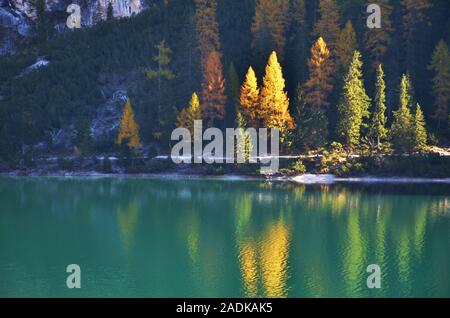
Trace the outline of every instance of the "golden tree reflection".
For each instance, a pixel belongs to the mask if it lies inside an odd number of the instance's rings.
[[[289,229],[282,216],[275,220],[268,222],[266,226],[261,230],[256,230],[251,223],[253,196],[248,194],[243,194],[237,199],[235,204],[236,210],[236,233],[238,253],[238,257],[243,285],[246,297],[287,297],[288,288],[287,284],[288,272],[288,262],[290,238]]]
[[[139,207],[135,200],[129,202],[127,208],[124,209],[121,205],[118,205],[116,212],[120,239],[123,249],[128,252],[131,248],[132,242],[134,235],[135,229],[139,214]]]

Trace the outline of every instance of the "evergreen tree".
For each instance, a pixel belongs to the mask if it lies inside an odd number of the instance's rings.
[[[375,103],[372,116],[369,127],[369,137],[376,140],[377,146],[379,148],[382,140],[387,137],[386,121],[387,123],[386,112],[386,97],[385,90],[386,88],[384,78],[384,73],[381,63],[378,67],[377,72],[376,93],[374,101]]]
[[[367,95],[363,83],[361,55],[359,51],[355,51],[353,57],[352,61],[347,74],[344,78],[344,86],[341,101],[338,106],[339,116],[339,120],[337,129],[339,134],[347,146],[351,147],[358,146],[360,139],[361,129],[363,125],[363,119],[369,116],[370,99]]]
[[[290,78],[290,82],[296,85],[300,82],[305,82],[308,74],[307,62],[309,51],[309,43],[308,34],[310,34],[309,25],[307,22],[305,0],[292,0],[290,8],[290,19],[289,17],[290,24],[288,30],[288,42],[286,50],[286,68],[287,72],[286,76]]]
[[[157,55],[152,58],[158,64],[158,68],[155,70],[150,69],[147,73],[147,77],[151,80],[157,80],[157,89],[158,93],[157,102],[157,109],[156,116],[157,130],[159,129],[161,121],[161,114],[162,88],[163,80],[169,81],[173,80],[175,76],[171,70],[168,67],[171,61],[171,57],[170,56],[172,52],[170,48],[166,47],[165,40],[162,40],[159,44],[155,46],[158,51]]]
[[[113,19],[114,17],[113,7],[112,2],[109,2],[108,6],[107,7],[107,12],[106,16],[108,21]]]
[[[124,107],[124,109],[120,123],[117,140],[117,144],[121,145],[125,142],[127,142],[127,147],[133,150],[136,154],[141,146],[139,135],[139,127],[134,118],[134,113],[131,104],[130,100],[128,99]]]
[[[289,0],[258,0],[255,11],[252,27],[252,32],[254,35],[253,46],[259,58],[265,58],[269,55],[271,51],[277,51],[282,60],[284,53],[286,40],[285,35],[287,25],[289,9]]]
[[[230,63],[227,74],[227,80],[226,91],[227,99],[226,120],[226,127],[232,127],[232,126],[239,103],[240,85],[239,77],[237,73],[236,69],[233,63]]]
[[[240,103],[239,111],[249,126],[256,128],[260,126],[260,118],[262,118],[262,115],[259,102],[259,90],[256,76],[254,70],[250,67],[249,67],[245,80],[240,90],[240,94],[239,105]]]
[[[281,66],[278,61],[276,53],[272,52],[268,62],[263,80],[260,99],[263,123],[266,128],[278,128],[281,136],[287,129],[293,128],[294,124],[288,109],[289,105],[289,101],[285,87],[285,81],[283,75]]]
[[[194,133],[194,120],[202,120],[202,115],[198,95],[194,92],[191,97],[191,99],[188,107],[181,110],[182,111],[178,114],[177,121],[178,127],[187,128],[190,132],[192,137]]]
[[[434,72],[433,85],[433,91],[435,102],[435,106],[436,108],[433,116],[437,121],[437,129],[441,129],[441,122],[446,122],[448,118],[448,112],[450,100],[450,56],[448,47],[445,42],[441,40],[437,45],[433,54],[432,61],[429,68]]]
[[[418,36],[418,32],[425,22],[428,22],[428,18],[425,12],[432,6],[428,0],[401,0],[401,4],[403,8],[403,27],[405,43],[405,54],[406,68],[415,83],[417,76],[417,51],[419,43],[422,43]]]
[[[400,89],[400,95],[399,99],[400,105],[398,110],[394,112],[394,119],[391,128],[391,137],[394,148],[398,151],[410,151],[414,146],[415,141],[413,117],[410,110],[412,99],[410,92],[411,87],[409,79],[407,75],[403,75],[401,80]]]
[[[310,78],[304,86],[304,91],[305,95],[304,100],[305,105],[302,116],[304,120],[301,128],[304,133],[304,137],[305,147],[315,147],[323,146],[327,140],[328,132],[328,122],[326,117],[326,113],[330,104],[328,100],[330,94],[333,89],[332,77],[333,67],[330,58],[330,53],[324,40],[321,36],[311,48],[311,56],[308,63]]]
[[[224,118],[225,112],[226,97],[225,94],[225,81],[222,74],[222,65],[220,55],[217,51],[212,51],[207,59],[204,72],[202,87],[202,114],[208,126],[211,127],[216,123]]]
[[[393,9],[389,2],[391,0],[378,0],[377,3],[380,7],[382,16],[381,23],[381,28],[375,28],[373,29],[367,28],[364,36],[365,44],[366,49],[368,50],[371,62],[371,66],[375,69],[382,63],[391,42],[391,36],[394,29],[390,18]],[[365,4],[368,5],[374,2],[370,0]]]
[[[202,67],[205,68],[209,57],[212,51],[220,51],[220,43],[219,26],[216,18],[217,6],[217,0],[194,0],[195,4],[195,18],[198,49],[200,53],[201,63]]]
[[[419,104],[417,104],[416,109],[414,121],[414,146],[416,150],[425,150],[427,145],[427,136],[425,120],[423,113]]]
[[[319,12],[320,16],[319,20],[315,23],[312,35],[317,38],[318,37],[322,37],[326,43],[331,52],[332,56],[334,56],[334,54],[339,36],[340,32],[339,16],[339,12],[337,4],[335,0],[320,0],[319,8]]]
[[[237,140],[235,152],[238,158],[241,157],[248,163],[252,150],[252,146],[250,133],[246,129],[247,125],[244,118],[240,112],[238,112],[236,118],[236,128],[240,128],[237,134]]]
[[[357,44],[356,35],[352,25],[351,21],[348,21],[345,26],[343,30],[340,32],[336,46],[336,55],[338,67],[340,72],[343,73],[347,70],[352,60],[354,52],[357,48]]]
[[[46,11],[46,1],[44,0],[32,0],[32,6],[33,6],[36,13],[36,38],[39,44],[45,43],[47,40],[49,36],[50,27],[49,26],[48,15]]]

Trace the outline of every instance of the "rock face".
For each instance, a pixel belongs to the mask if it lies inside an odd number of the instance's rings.
[[[106,19],[108,8],[111,5],[113,9],[113,17],[118,18],[129,17],[140,12],[145,9],[144,0],[46,0],[46,10],[51,18],[50,20],[57,32],[66,30],[65,23],[65,19],[61,21],[61,17],[66,17],[69,15],[66,11],[69,4],[78,4],[81,9],[81,26],[86,27],[91,26],[102,20]],[[0,56],[7,54],[14,53],[21,42],[32,34],[32,30],[37,18],[35,10],[30,0],[0,0]]]

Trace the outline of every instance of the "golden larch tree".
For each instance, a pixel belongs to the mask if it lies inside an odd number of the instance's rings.
[[[259,127],[260,122],[259,118],[261,117],[259,106],[259,95],[260,91],[258,87],[257,78],[254,71],[252,67],[249,67],[245,80],[241,87],[240,91],[239,106],[238,113],[241,113],[245,120],[248,126],[256,128]]]
[[[126,141],[128,148],[132,149],[137,152],[141,145],[139,135],[139,127],[134,118],[134,113],[131,104],[130,100],[128,99],[125,105],[120,123],[117,140],[117,144],[121,145]]]
[[[204,70],[202,89],[202,112],[208,126],[211,127],[215,121],[223,119],[225,114],[225,106],[226,102],[225,89],[225,82],[222,71],[222,65],[220,55],[218,51],[212,51],[209,55]]]
[[[287,129],[290,129],[294,127],[294,123],[292,118],[289,113],[288,106],[289,108],[289,101],[285,87],[285,80],[283,76],[281,65],[278,61],[276,52],[272,52],[265,70],[261,92],[260,100],[262,115],[262,120],[266,128],[278,128],[281,134]]]
[[[181,110],[182,111],[178,114],[177,121],[178,127],[187,128],[190,132],[192,136],[194,132],[194,120],[202,120],[202,115],[199,100],[198,95],[194,92],[191,97],[190,101],[189,106]]]

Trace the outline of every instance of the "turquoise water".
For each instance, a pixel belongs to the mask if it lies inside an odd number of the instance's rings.
[[[0,297],[65,297],[330,297],[450,297],[450,185],[346,185],[306,186],[287,183],[270,183],[254,181],[184,180],[124,178],[85,179],[81,178],[4,178],[0,179]],[[69,289],[66,285],[66,266],[77,263],[81,269],[81,289]],[[379,264],[381,271],[381,289],[369,289],[365,283],[370,274],[365,271],[369,264]]]

